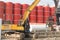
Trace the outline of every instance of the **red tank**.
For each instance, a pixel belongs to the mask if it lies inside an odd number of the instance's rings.
[[[9,2],[7,2],[6,5],[6,21],[10,20],[8,21],[12,22],[13,20],[13,3]]]
[[[56,20],[55,11],[55,7],[51,7],[50,10],[51,17],[52,16],[54,16],[54,21],[56,24]]]
[[[55,15],[55,7],[51,7],[50,9],[51,13],[51,16]]]
[[[15,3],[14,6],[14,24],[18,24],[19,20],[20,22],[21,14],[21,4],[17,3]]]
[[[43,6],[37,6],[37,23],[43,23]]]
[[[30,23],[36,23],[36,15],[32,16],[31,14],[29,18]]]
[[[30,23],[36,23],[36,6],[31,12],[29,17]]]
[[[50,17],[50,7],[46,6],[44,8],[44,23],[46,23],[46,20],[47,22],[49,15]]]
[[[22,18],[24,14],[24,13],[27,9],[29,5],[27,4],[22,4]]]
[[[5,7],[5,3],[2,1],[0,1],[0,18],[2,18],[2,20],[5,20],[5,11],[4,13]]]

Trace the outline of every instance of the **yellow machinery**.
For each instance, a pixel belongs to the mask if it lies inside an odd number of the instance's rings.
[[[33,9],[39,2],[41,0],[36,0],[31,4],[33,5],[29,6],[25,12],[23,17],[20,21],[18,25],[16,24],[3,24],[2,27],[2,31],[10,31],[8,32],[13,31],[19,31],[20,32],[21,31],[26,32],[26,30],[29,30],[29,22],[27,21],[29,14]],[[27,24],[28,23],[27,27],[25,24]]]

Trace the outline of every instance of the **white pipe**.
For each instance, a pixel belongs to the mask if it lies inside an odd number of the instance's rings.
[[[38,24],[30,24],[30,32],[34,31],[43,30],[47,30],[48,28],[49,27],[45,24],[40,24],[36,23]]]

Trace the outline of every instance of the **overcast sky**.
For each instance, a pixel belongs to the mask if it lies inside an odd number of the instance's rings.
[[[25,4],[29,4],[29,5],[33,2],[35,1],[33,0],[0,0],[0,1],[9,2],[18,3]],[[37,4],[40,5],[44,5],[47,6],[45,5],[54,6],[54,1],[52,0],[39,0],[41,1]]]
[[[20,3],[24,4],[25,3],[29,4],[33,2],[35,0],[2,0],[0,1],[11,2],[16,3]]]

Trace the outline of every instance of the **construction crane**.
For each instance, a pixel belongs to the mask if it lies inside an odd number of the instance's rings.
[[[29,25],[28,17],[30,13],[34,8],[40,1],[41,0],[35,0],[32,4],[32,5],[28,7],[24,13],[23,18],[20,20],[18,25],[16,24],[10,24],[6,23],[8,24],[3,24],[2,27],[2,33],[3,31],[5,35],[7,32],[7,34],[11,34],[16,32],[23,33],[25,36],[25,33],[28,33],[29,31],[30,26]],[[21,34],[20,36],[22,36]]]

